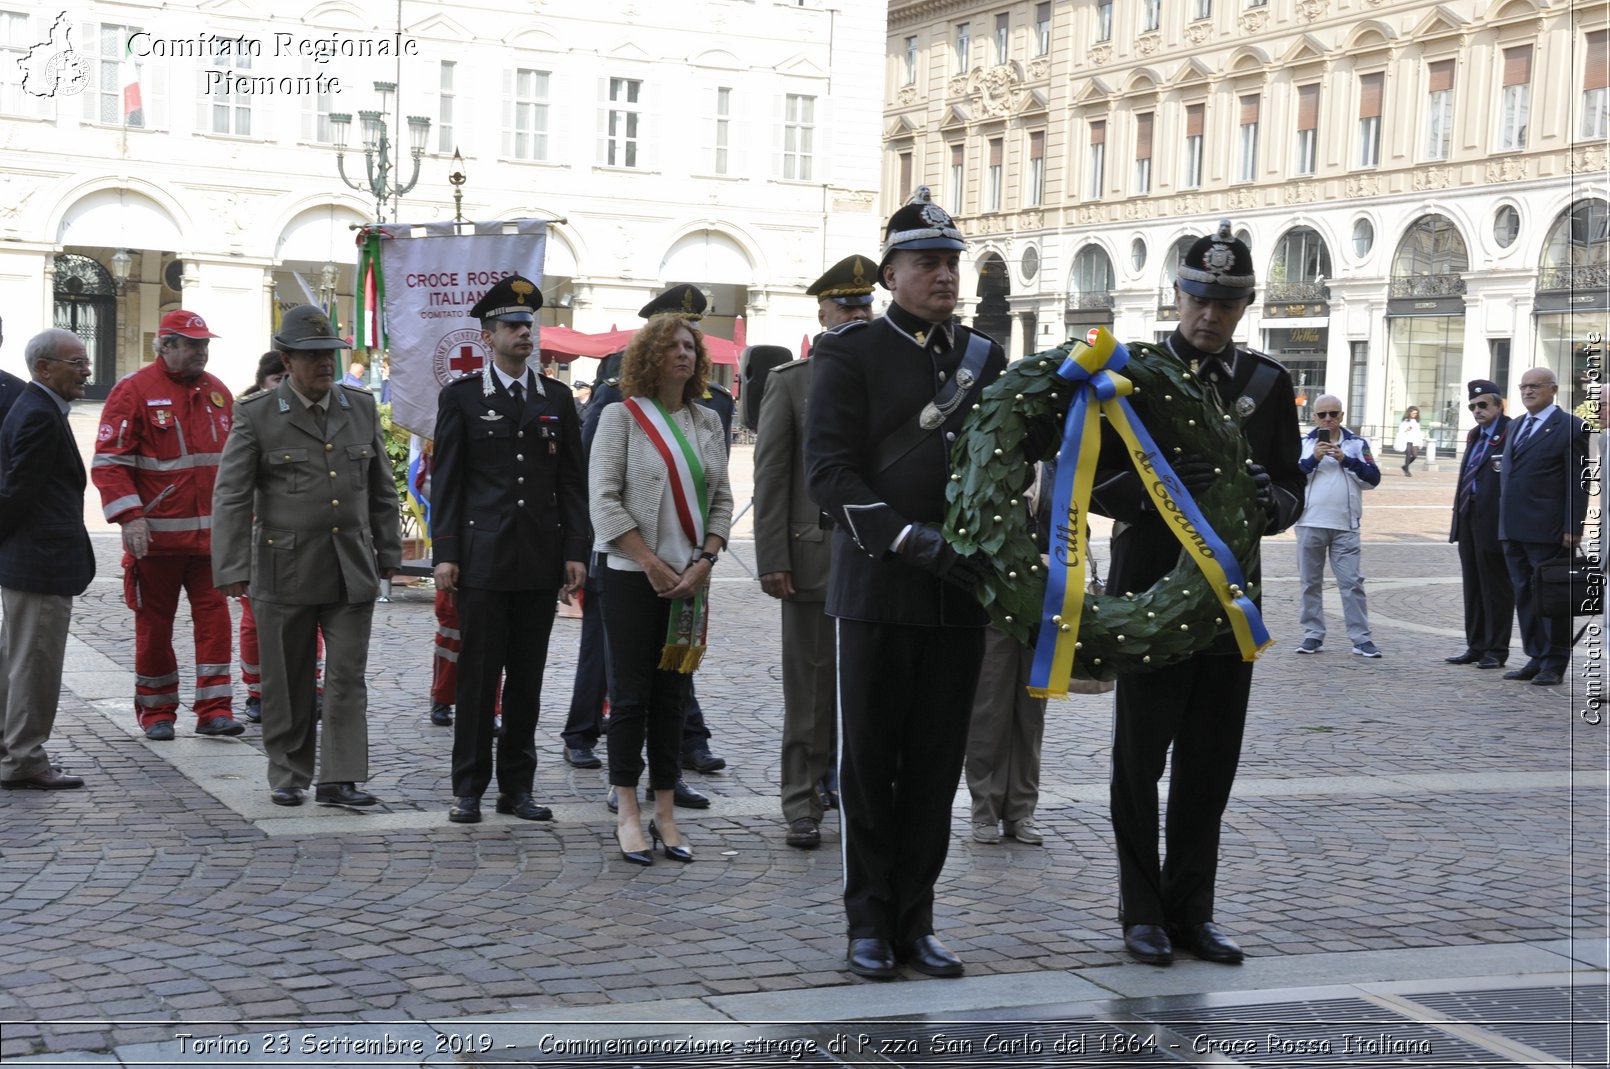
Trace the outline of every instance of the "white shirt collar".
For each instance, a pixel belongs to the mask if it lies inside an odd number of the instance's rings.
[[[528,364],[519,377],[511,376],[504,372],[502,368],[493,361],[490,366],[506,392],[518,380],[528,395],[533,392],[538,396],[546,396],[541,381],[543,377],[539,374],[535,374]]]

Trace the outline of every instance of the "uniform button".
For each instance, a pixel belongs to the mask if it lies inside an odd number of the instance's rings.
[[[469,520],[467,525],[470,526],[475,526],[475,521],[471,520]]]
[[[332,499],[331,502],[332,507],[339,507],[340,503],[339,499]]]
[[[332,452],[334,448],[333,444],[327,442],[324,446],[325,452]]]
[[[524,507],[525,503],[526,502],[523,499],[517,500],[517,507]]]
[[[523,454],[517,454],[515,458],[517,462],[523,462],[524,459]]]
[[[945,435],[947,441],[954,441],[956,436],[954,432],[946,432],[946,437]]]
[[[275,544],[273,539],[269,539],[265,541],[267,545],[271,545]]]
[[[517,484],[523,485],[524,479],[522,475],[521,477],[517,477]]]
[[[337,474],[334,470],[329,472],[329,477],[333,478],[337,478]]]
[[[332,527],[332,534],[339,534],[341,529],[337,526],[338,527]]]
[[[524,435],[524,431],[517,431],[517,438],[523,439]]]
[[[939,383],[944,383],[946,380],[946,376],[945,372],[941,371],[937,375]]]

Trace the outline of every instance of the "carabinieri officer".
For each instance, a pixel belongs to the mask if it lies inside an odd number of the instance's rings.
[[[981,664],[987,615],[972,591],[988,562],[958,555],[941,536],[952,445],[982,387],[1004,372],[1005,354],[993,340],[954,322],[964,241],[955,223],[922,189],[890,219],[878,279],[894,297],[887,314],[870,322],[852,321],[820,335],[814,353],[805,453],[810,493],[835,524],[826,612],[836,618],[839,658],[840,790],[849,971],[872,978],[893,978],[899,961],[931,976],[960,976],[964,965],[933,935],[933,891],[947,855],[952,805],[962,768],[970,710]]]
[[[1244,662],[1228,632],[1209,648],[1172,667],[1118,678],[1110,800],[1118,856],[1121,921],[1126,949],[1137,961],[1169,965],[1176,945],[1209,962],[1240,963],[1243,950],[1214,922],[1214,894],[1221,818],[1235,777],[1252,681],[1252,664]],[[1195,241],[1178,267],[1175,289],[1180,324],[1164,343],[1215,390],[1219,402],[1206,408],[1204,419],[1230,412],[1247,440],[1268,536],[1290,527],[1301,513],[1306,480],[1299,465],[1299,435],[1293,385],[1284,367],[1266,355],[1237,345],[1232,337],[1256,291],[1251,252],[1224,220],[1215,234]],[[1126,524],[1113,540],[1109,593],[1147,590],[1178,562],[1181,546],[1162,516],[1153,508],[1116,432],[1106,429],[1093,499],[1094,509]],[[1173,465],[1187,489],[1198,494],[1218,473],[1207,458],[1186,457]],[[1171,781],[1166,820],[1167,861],[1159,861],[1157,784],[1172,746]],[[1256,567],[1246,578],[1259,583]]]
[[[481,821],[480,799],[493,774],[494,711],[501,675],[505,735],[497,751],[498,811],[528,820],[550,820],[551,810],[533,801],[532,790],[536,760],[534,737],[556,597],[568,599],[582,587],[590,531],[579,421],[569,388],[527,364],[535,349],[533,321],[543,299],[535,283],[516,274],[497,282],[471,310],[493,355],[480,371],[449,384],[439,395],[432,488],[434,576],[439,589],[456,595],[462,633],[452,764],[454,803],[448,819],[464,824]]]

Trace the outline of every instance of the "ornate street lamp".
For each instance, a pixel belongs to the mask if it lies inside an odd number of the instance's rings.
[[[462,189],[468,180],[463,159],[456,146],[453,158],[453,170],[447,179],[452,186],[455,204],[455,225],[464,222],[462,214]]]
[[[127,248],[118,248],[110,258],[110,264],[117,291],[122,292],[131,274],[133,263],[133,256]]]
[[[376,81],[373,88],[381,95],[381,109],[358,112],[361,123],[366,175],[364,183],[355,182],[345,174],[344,156],[353,116],[349,113],[333,113],[328,116],[336,148],[338,171],[344,183],[353,189],[367,193],[375,198],[377,220],[384,221],[386,201],[392,200],[394,220],[397,200],[417,184],[431,119],[420,116],[407,116],[407,123],[413,167],[411,176],[405,184],[398,184],[393,172],[397,165],[393,143],[386,121],[390,95],[398,90],[396,83]]]

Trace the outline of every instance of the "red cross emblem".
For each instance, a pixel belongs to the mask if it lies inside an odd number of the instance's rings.
[[[475,348],[469,345],[459,347],[458,353],[449,359],[449,367],[456,374],[474,373],[480,370],[484,359]]]

